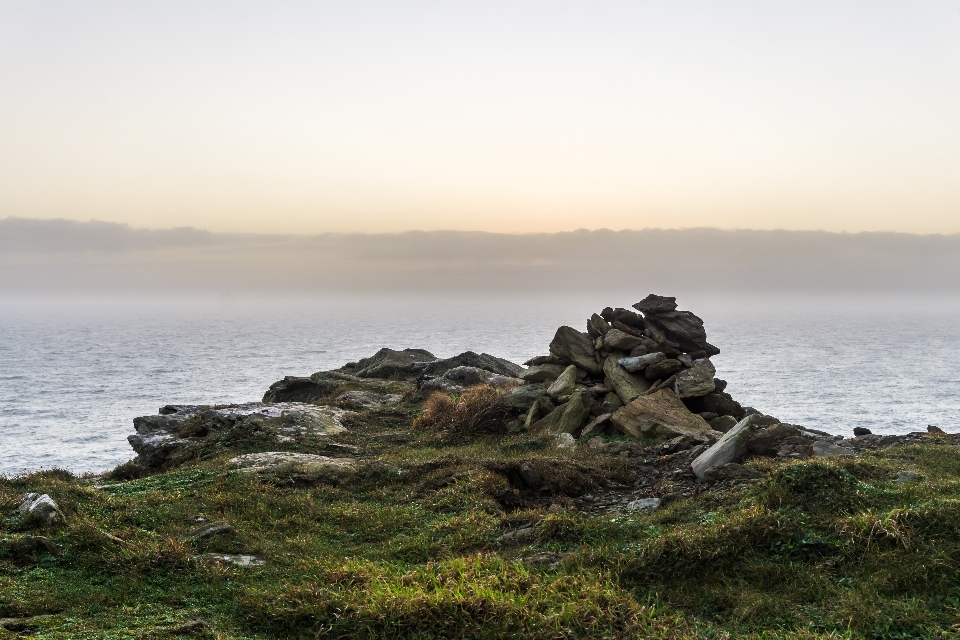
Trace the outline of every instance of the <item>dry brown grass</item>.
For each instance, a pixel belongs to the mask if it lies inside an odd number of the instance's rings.
[[[438,431],[446,431],[460,435],[471,435],[486,430],[493,416],[500,392],[488,385],[479,385],[469,389],[458,397],[452,397],[448,393],[436,392],[427,399],[421,412],[413,422],[413,429],[426,429]]]

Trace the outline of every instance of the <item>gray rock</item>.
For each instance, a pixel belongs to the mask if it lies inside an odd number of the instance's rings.
[[[345,412],[339,408],[300,403],[248,403],[215,408],[204,406],[183,406],[176,413],[156,416],[143,416],[133,419],[136,434],[128,436],[128,442],[137,454],[134,463],[146,469],[170,468],[190,458],[193,452],[209,442],[216,442],[223,433],[235,428],[247,427],[271,436],[278,443],[294,442],[298,437],[321,437],[346,432],[340,421]]]
[[[406,349],[398,351],[387,348],[382,348],[373,356],[362,359],[355,363],[350,363],[341,368],[341,371],[363,378],[370,378],[389,379],[397,377],[410,379],[419,376],[425,363],[437,360],[436,356],[427,351],[418,349]]]
[[[22,501],[17,510],[24,520],[30,522],[44,526],[55,526],[63,523],[65,519],[56,502],[48,494],[27,493],[22,497]]]
[[[765,477],[763,473],[753,468],[734,463],[729,463],[712,467],[707,469],[704,474],[704,479],[708,482],[737,481],[761,479]]]
[[[526,382],[532,383],[556,380],[563,372],[566,368],[566,365],[548,364],[530,366],[528,369],[521,373],[519,377]]]
[[[623,403],[627,404],[646,392],[650,387],[649,383],[642,377],[630,373],[620,366],[618,356],[610,355],[603,361],[603,372],[605,376],[605,383],[608,388],[612,388]]]
[[[197,557],[200,561],[214,562],[231,565],[244,568],[255,568],[265,566],[266,561],[254,555],[242,554],[207,553]]]
[[[665,359],[655,364],[645,368],[644,375],[647,379],[652,380],[667,378],[682,369],[683,365],[676,359]]]
[[[911,470],[907,470],[901,472],[898,476],[895,481],[896,484],[904,484],[915,481],[919,478],[918,472]]]
[[[738,421],[732,416],[727,415],[723,416],[719,416],[709,421],[710,426],[716,431],[723,433],[725,433],[734,427]]]
[[[181,535],[180,540],[186,541],[200,539],[210,537],[221,534],[233,532],[234,528],[226,522],[220,521],[214,522],[207,522]]]
[[[623,403],[619,396],[614,392],[610,392],[605,395],[601,405],[602,411],[606,413],[612,413],[621,407]]]
[[[854,427],[853,432],[854,436],[858,437],[872,434],[872,431],[870,429],[863,427]]]
[[[605,413],[596,417],[585,426],[580,435],[580,438],[587,438],[603,431],[610,420],[612,413]]]
[[[524,381],[518,378],[499,375],[483,369],[465,366],[460,366],[448,370],[438,377],[419,381],[420,390],[461,391],[474,386],[483,384],[502,389],[509,389],[524,385]]]
[[[235,457],[226,462],[227,468],[234,469],[244,473],[296,473],[306,476],[334,475],[353,471],[356,467],[356,461],[348,458],[333,458],[319,455],[290,452],[264,452],[247,454]]]
[[[554,434],[563,433],[573,434],[579,432],[586,422],[589,417],[590,406],[592,405],[592,395],[587,391],[583,390],[579,390],[574,393],[569,401],[557,410],[562,409],[562,412],[551,429]]]
[[[541,398],[547,391],[537,384],[529,384],[517,387],[508,391],[501,396],[499,403],[506,408],[514,412],[521,413],[527,412],[539,398]]]
[[[677,396],[667,388],[651,394],[639,397],[615,412],[612,417],[613,424],[622,431],[638,439],[657,434],[672,437],[684,435],[701,440],[708,438],[712,431],[709,425],[698,415],[691,413]]]
[[[422,366],[421,373],[426,376],[439,376],[453,369],[461,367],[470,367],[483,370],[506,377],[516,378],[524,371],[523,367],[501,358],[484,353],[480,354],[471,351],[467,351],[456,356],[427,363]]]
[[[812,445],[812,453],[815,458],[832,458],[842,456],[847,456],[856,454],[853,450],[825,440],[817,440]]]
[[[603,339],[603,344],[605,348],[618,350],[628,352],[634,348],[641,345],[641,338],[629,334],[619,329],[610,329],[605,335]]]
[[[553,398],[558,398],[562,396],[568,396],[572,394],[576,387],[577,369],[576,365],[569,365],[564,371],[547,389],[547,394]]]
[[[568,431],[555,434],[554,439],[554,447],[562,449],[570,449],[575,448],[576,442],[573,436]]]
[[[708,469],[730,463],[737,462],[745,456],[748,450],[748,443],[753,434],[753,427],[766,422],[769,417],[762,414],[753,414],[743,419],[734,427],[727,432],[713,445],[701,454],[692,462],[691,467],[698,479],[706,480],[705,474]]]
[[[352,391],[336,396],[335,401],[351,403],[367,408],[371,408],[388,404],[392,404],[400,401],[402,397],[398,394],[381,394],[365,391]]]
[[[639,329],[643,329],[644,325],[643,318],[637,313],[628,309],[620,308],[612,309],[608,307],[603,310],[600,315],[610,322],[620,322],[630,327]]]
[[[714,392],[701,397],[691,398],[687,399],[688,406],[694,411],[698,413],[703,412],[709,412],[714,413],[720,416],[731,416],[739,420],[746,416],[745,410],[728,394],[724,393]]]
[[[600,370],[596,360],[593,342],[588,335],[567,326],[561,326],[557,331],[554,338],[549,345],[550,353],[570,364],[575,364],[580,368],[590,373],[597,374]]]
[[[618,363],[629,372],[641,372],[649,366],[660,363],[666,359],[666,355],[660,352],[655,352],[644,355],[624,358],[619,358]]]
[[[715,389],[714,376],[716,372],[714,365],[708,359],[704,359],[695,363],[691,368],[680,371],[676,374],[674,386],[675,391],[680,398],[699,397],[712,393]]]
[[[676,297],[670,297],[660,296],[651,294],[639,302],[632,305],[632,307],[645,314],[660,314],[675,311],[677,308]]]
[[[587,323],[588,333],[591,337],[597,337],[604,336],[611,328],[607,321],[598,314],[593,314]]]
[[[706,334],[702,320],[694,314],[688,311],[671,311],[652,315],[646,315],[645,319],[653,323],[685,342],[701,344],[706,342]]]
[[[651,498],[642,498],[631,501],[626,506],[626,511],[631,512],[652,511],[656,509],[660,506],[661,502],[660,498],[653,497]]]

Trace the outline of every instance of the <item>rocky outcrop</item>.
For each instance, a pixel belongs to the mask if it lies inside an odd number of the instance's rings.
[[[137,454],[133,464],[149,470],[172,467],[194,457],[199,452],[210,447],[215,447],[220,438],[230,433],[239,438],[252,438],[261,442],[294,443],[304,438],[329,436],[346,431],[339,420],[345,411],[334,407],[295,403],[249,403],[219,407],[199,406],[166,406],[155,416],[143,416],[134,419],[135,434],[128,436],[128,442]]]
[[[486,370],[468,366],[459,366],[449,369],[439,376],[418,381],[419,388],[423,390],[454,391],[462,391],[470,387],[483,384],[502,389],[510,389],[523,385],[525,381],[518,378],[501,375]]]
[[[315,402],[327,398],[336,392],[345,383],[356,379],[352,376],[323,372],[318,372],[309,377],[286,376],[281,380],[272,384],[263,397],[262,402],[268,403],[287,402]]]
[[[343,366],[339,371],[362,378],[399,379],[414,379],[421,375],[422,371],[426,364],[437,360],[436,356],[428,351],[419,349],[406,349],[399,351],[387,348],[382,348],[372,356]]]
[[[478,354],[470,350],[450,358],[425,363],[420,371],[421,375],[429,377],[440,376],[454,368],[468,367],[482,370],[505,377],[516,378],[523,372],[524,368],[507,360],[483,353]]]

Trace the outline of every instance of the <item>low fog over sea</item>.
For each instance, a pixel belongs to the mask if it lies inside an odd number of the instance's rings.
[[[223,403],[259,400],[270,384],[286,375],[305,375],[369,356],[381,347],[427,349],[442,358],[468,350],[491,353],[518,362],[543,354],[558,325],[568,324],[582,330],[589,315],[607,306],[628,306],[652,292],[640,288],[632,295],[470,295],[347,296],[332,294],[284,298],[137,298],[3,297],[0,308],[0,474],[12,475],[31,469],[62,467],[77,472],[106,470],[133,457],[126,440],[135,416],[151,414],[167,403]],[[709,340],[723,351],[713,361],[735,399],[788,422],[848,436],[857,425],[878,433],[906,433],[934,424],[953,432],[960,429],[960,305],[946,297],[805,297],[679,295],[679,306],[703,317]],[[659,295],[676,295],[676,291],[656,290]]]

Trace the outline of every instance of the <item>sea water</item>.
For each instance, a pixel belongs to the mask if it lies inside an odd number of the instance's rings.
[[[381,347],[426,349],[443,358],[468,350],[490,353],[517,362],[545,353],[556,327],[565,323],[583,330],[587,316],[607,306],[628,306],[636,300],[626,296],[372,296],[244,299],[0,299],[0,474],[11,475],[43,468],[63,467],[76,472],[103,471],[133,457],[127,441],[134,416],[153,414],[164,404],[227,403],[259,400],[270,384],[286,375],[305,375],[369,356]],[[712,360],[735,400],[791,423],[846,435],[860,425],[879,433],[906,433],[934,424],[948,430],[960,430],[960,306],[949,300],[743,298],[735,299],[687,295],[679,303],[704,318],[709,340],[723,351]]]

